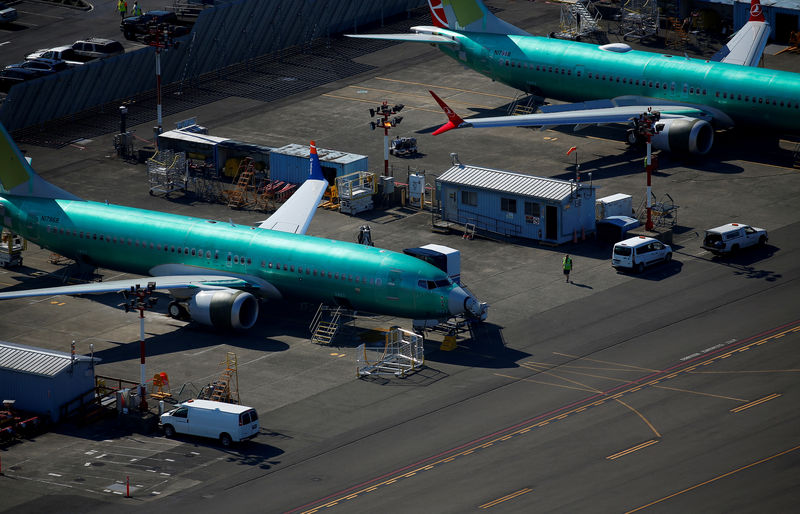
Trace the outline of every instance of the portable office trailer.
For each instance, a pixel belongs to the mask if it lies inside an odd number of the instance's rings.
[[[290,144],[283,147],[273,149],[270,154],[270,179],[297,184],[304,182],[309,174],[309,145]],[[363,155],[349,153],[333,150],[318,148],[317,150],[323,174],[331,185],[335,184],[336,177],[347,175],[361,171],[368,171],[368,158]]]
[[[15,400],[15,408],[49,416],[55,423],[65,412],[62,407],[66,408],[70,405],[77,407],[82,402],[90,402],[94,398],[95,384],[94,364],[91,357],[25,346],[6,342],[0,342],[0,400]]]
[[[238,160],[249,156],[255,161],[257,170],[265,169],[269,161],[269,156],[272,148],[266,146],[243,142],[221,137],[213,136],[180,130],[170,130],[159,135],[159,149],[163,150],[167,149],[176,152],[185,152],[187,158],[206,161],[214,164],[217,170],[222,170],[231,158]],[[235,166],[233,172],[228,174],[233,176],[237,170]]]
[[[477,229],[498,234],[556,243],[560,244],[595,231],[595,188],[587,184],[533,176],[512,172],[473,166],[459,165],[451,168],[436,179],[436,188],[443,220],[449,221],[464,225],[468,223],[474,224]]]

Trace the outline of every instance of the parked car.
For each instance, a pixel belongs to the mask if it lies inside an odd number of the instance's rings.
[[[0,71],[0,91],[4,92],[8,92],[12,86],[25,81],[37,78],[42,75],[35,71],[23,68],[11,68],[7,67]]]
[[[77,56],[88,59],[101,59],[123,54],[126,51],[120,42],[114,40],[101,38],[87,38],[89,39],[79,40],[72,44],[72,48]]]
[[[145,13],[139,16],[133,16],[123,19],[120,25],[120,29],[126,39],[135,41],[139,36],[150,34],[150,27],[165,24],[172,28],[172,35],[176,37],[184,35],[189,33],[189,27],[182,24],[174,11],[154,10]]]
[[[63,60],[41,59],[36,59],[32,60],[29,60],[19,63],[6,66],[6,69],[13,68],[21,68],[38,72],[39,76],[47,75],[68,69],[67,65]]]
[[[637,272],[642,272],[646,266],[662,262],[669,262],[672,258],[672,251],[671,247],[653,238],[644,236],[638,236],[615,243],[612,253],[612,266],[618,270],[634,270]]]
[[[13,22],[17,20],[18,14],[16,10],[3,2],[0,2],[0,24],[4,24]]]
[[[705,236],[703,242],[702,247],[717,255],[734,252],[740,249],[756,245],[765,245],[768,240],[768,235],[765,229],[752,227],[741,223],[730,223],[721,226],[706,230]]]
[[[250,407],[215,401],[196,399],[180,403],[177,408],[161,415],[158,421],[166,437],[173,437],[176,433],[206,437],[219,440],[223,446],[228,447],[233,443],[251,439],[257,436],[259,432],[259,424],[257,411]]]
[[[27,60],[36,60],[43,59],[62,60],[70,67],[79,66],[92,59],[90,59],[80,56],[73,50],[72,46],[60,46],[55,48],[45,49],[41,49],[29,54],[24,58]]]

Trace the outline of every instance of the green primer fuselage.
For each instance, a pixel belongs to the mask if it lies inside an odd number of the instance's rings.
[[[461,44],[458,48],[439,45],[443,52],[488,77],[523,91],[535,93],[545,97],[571,102],[614,98],[622,96],[635,96],[709,107],[720,111],[737,125],[750,125],[790,131],[800,131],[800,75],[789,72],[632,50],[623,53],[604,50],[595,45],[542,37],[453,32]],[[714,121],[725,123],[718,115]]]
[[[303,235],[292,234],[216,221],[87,201],[61,200],[5,195],[0,197],[0,217],[5,225],[30,241],[59,254],[96,266],[144,275],[189,274],[220,274],[255,278],[272,284],[282,298],[342,305],[353,309],[416,319],[449,318],[448,293],[455,287],[442,270],[414,257],[373,247]],[[434,288],[420,287],[420,281],[448,281],[446,286]],[[278,295],[265,290],[254,292],[273,298]]]

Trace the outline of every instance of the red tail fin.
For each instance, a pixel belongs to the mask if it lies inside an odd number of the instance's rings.
[[[434,136],[458,127],[465,121],[459,116],[440,98],[432,91],[429,90],[430,93],[448,117],[448,122],[432,133]]]
[[[446,14],[444,10],[442,0],[428,0],[428,3],[431,14],[432,21],[434,26],[441,28],[448,28]]]
[[[751,0],[750,13],[750,17],[748,21],[757,21],[764,22],[765,20],[762,7],[759,0]]]

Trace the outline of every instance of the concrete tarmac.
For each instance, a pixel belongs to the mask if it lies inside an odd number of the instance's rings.
[[[376,244],[394,250],[433,242],[461,249],[463,279],[477,296],[491,304],[489,322],[452,352],[438,351],[435,337],[428,346],[425,369],[407,378],[355,379],[355,348],[362,340],[339,339],[330,348],[309,343],[307,327],[314,312],[310,306],[266,304],[256,329],[245,334],[223,334],[165,317],[166,298],[147,319],[148,372],[168,371],[174,388],[188,393],[214,379],[228,350],[238,354],[241,401],[260,410],[263,433],[249,444],[228,451],[200,438],[165,439],[128,420],[116,419],[83,427],[64,425],[49,433],[2,449],[4,510],[102,511],[131,508],[159,511],[360,512],[367,510],[457,512],[490,509],[503,512],[658,511],[784,511],[797,502],[797,374],[800,366],[792,345],[798,342],[798,250],[800,174],[792,167],[793,144],[787,139],[718,133],[719,145],[707,158],[686,160],[664,154],[653,183],[657,198],[668,192],[679,206],[672,263],[635,275],[616,273],[610,266],[610,245],[592,240],[554,248],[520,242],[504,243],[429,232],[430,213],[398,208],[352,217],[319,209],[309,234],[353,241],[361,223],[370,223]],[[453,151],[463,163],[559,178],[574,177],[574,158],[565,151],[576,145],[582,172],[605,194],[628,193],[640,204],[645,191],[640,151],[622,144],[623,129],[610,127],[587,130],[465,129],[434,137],[428,133],[446,120],[426,91],[432,88],[459,113],[501,112],[517,93],[463,68],[428,46],[399,45],[359,58],[379,69],[270,104],[234,97],[167,119],[165,125],[194,114],[214,134],[276,147],[316,139],[318,146],[369,155],[372,169],[382,170],[382,136],[369,130],[367,109],[383,100],[406,105],[398,134],[417,136],[423,156],[414,160],[390,159],[400,182],[410,166],[425,169],[430,179],[449,168]],[[81,354],[93,345],[100,375],[138,380],[138,319],[121,311],[117,295],[12,300],[0,303],[2,339],[66,351],[74,339]],[[47,180],[88,199],[250,224],[266,215],[199,202],[187,195],[149,196],[144,168],[115,158],[110,133],[57,150],[25,147],[36,168]],[[734,220],[768,228],[769,246],[718,260],[698,247],[704,229]],[[56,284],[63,267],[50,262],[50,252],[33,248],[25,255],[25,268],[0,272],[2,287],[43,287]],[[500,16],[537,34],[547,34],[558,24],[558,5],[497,1]],[[576,261],[571,283],[564,284],[559,259],[567,251]],[[800,72],[796,57],[767,57],[767,65]],[[384,327],[408,321],[382,318],[357,322]],[[121,498],[125,476],[130,476],[134,498]],[[103,269],[104,280],[128,276]],[[151,128],[142,124],[136,132],[145,139]]]

